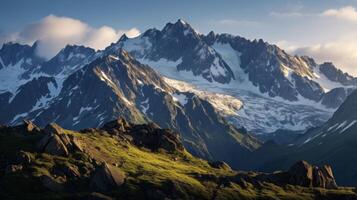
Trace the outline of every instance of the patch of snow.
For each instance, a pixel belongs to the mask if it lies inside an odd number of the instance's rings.
[[[238,52],[233,49],[230,44],[226,43],[219,43],[215,42],[212,46],[213,49],[221,55],[223,60],[231,67],[236,80],[238,80],[241,82],[242,82],[248,77],[246,77],[244,72],[241,68],[240,66],[241,64],[240,57],[241,53]]]
[[[189,83],[164,77],[164,81],[172,87],[176,89],[181,92],[188,92],[196,94],[196,95],[212,104],[218,111],[224,115],[238,115],[238,111],[242,106],[242,102],[237,98],[229,95],[206,91],[205,90],[201,90],[190,84]]]
[[[111,55],[109,55],[109,58],[116,60],[119,60],[119,58],[115,56]]]
[[[310,137],[304,141],[303,144],[305,144],[311,141],[312,139],[312,137]]]
[[[0,93],[5,92],[7,91],[12,93],[13,94],[15,94],[16,91],[19,87],[20,86],[28,81],[29,80],[24,80],[20,78],[21,75],[27,71],[25,70],[21,67],[24,62],[22,58],[19,62],[14,65],[4,66],[4,68],[0,69],[0,83],[1,81],[0,88]],[[14,98],[15,95],[13,95]]]
[[[346,125],[347,121],[343,121],[340,125],[339,123],[339,126],[335,129],[338,130],[342,128]]]
[[[111,86],[115,86],[115,85],[112,81],[104,72],[100,70],[100,76],[99,76],[102,81],[107,83],[111,85]]]
[[[143,85],[143,82],[141,80],[137,79],[136,79],[138,84],[141,85]]]
[[[4,65],[2,58],[0,56],[0,64],[4,67],[5,67],[5,63]]]
[[[282,64],[281,63],[280,68],[282,71],[285,77],[286,78],[288,79],[290,83],[294,84],[294,82],[292,78],[292,73],[294,72],[293,69],[290,68],[285,66],[286,65]]]
[[[342,133],[344,132],[354,125],[357,121],[357,120],[354,120],[351,122],[345,127],[339,132]]]
[[[10,124],[14,125],[19,121],[17,120],[22,119],[28,115],[27,111],[26,113],[23,113],[16,115],[10,123]]]
[[[211,75],[214,77],[226,76],[224,75],[228,72],[226,72],[225,68],[220,65],[219,60],[216,56],[210,68]]]
[[[184,21],[185,20],[180,19],[179,18],[179,22],[184,25],[188,24]]]
[[[69,101],[67,103],[67,109],[71,103],[71,99],[69,99]]]
[[[90,107],[81,107],[79,113],[79,115],[81,115],[83,111],[84,112],[89,111],[93,109],[93,108],[89,106]]]
[[[148,49],[150,49],[152,45],[148,37],[138,36],[139,37],[132,38],[123,42],[123,44],[122,48],[129,52],[133,53],[133,52],[141,57],[143,56],[145,51]]]
[[[175,94],[172,94],[173,99],[175,102],[179,102],[182,106],[186,105],[187,101],[188,101],[187,96],[181,93],[182,94],[178,93],[173,93]]]
[[[337,123],[327,129],[327,131],[331,131],[332,130],[340,124]]]
[[[145,101],[141,102],[140,106],[143,113],[146,114],[148,113],[146,113],[149,108],[150,104],[149,106],[149,99],[148,97]]]
[[[27,58],[26,61],[27,64],[32,65],[32,59],[31,58]]]
[[[327,78],[324,74],[320,72],[319,67],[320,66],[318,66],[313,69],[313,73],[315,77],[313,80],[318,83],[323,88],[324,92],[328,92],[333,89],[335,88],[342,87],[347,87],[341,84],[342,83],[332,81]]]

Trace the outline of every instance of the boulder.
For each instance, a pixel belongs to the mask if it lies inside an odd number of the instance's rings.
[[[23,120],[23,126],[26,132],[33,133],[38,133],[40,132],[40,128],[32,122],[27,120]]]
[[[83,145],[77,138],[73,138],[71,139],[74,150],[77,150],[83,152],[84,150],[83,149]]]
[[[121,118],[118,119],[113,121],[111,121],[109,122],[104,125],[102,129],[107,130],[109,132],[113,132],[115,130],[122,132],[125,132],[130,126],[130,125],[125,119]]]
[[[124,184],[125,178],[125,174],[118,168],[113,166],[106,163],[105,163],[99,167],[95,170],[94,174],[91,179],[91,187],[97,191],[104,192],[110,191]]]
[[[41,151],[52,155],[64,156],[68,156],[69,154],[69,152],[66,146],[57,134],[47,134],[41,139],[38,145]]]
[[[288,183],[290,184],[303,186],[308,187],[318,187],[330,189],[334,189],[338,187],[337,186],[335,179],[333,175],[332,169],[330,166],[326,165],[322,167],[314,166],[311,165],[305,161],[300,161],[293,165],[288,172],[289,178]]]
[[[64,190],[64,186],[51,177],[47,175],[44,175],[40,177],[41,183],[42,181],[43,186],[52,191],[56,192],[60,192]]]
[[[173,152],[179,149],[179,144],[175,141],[169,137],[165,135],[161,137],[159,144],[160,148],[164,149],[170,152]]]
[[[207,163],[211,166],[211,167],[219,169],[232,170],[230,166],[226,163],[222,161],[211,161]]]
[[[15,131],[17,133],[24,134],[22,135],[32,134],[36,134],[40,133],[40,128],[36,126],[33,122],[27,120],[23,120],[23,123],[17,126],[15,126],[13,131]]]
[[[288,184],[293,185],[297,185],[305,187],[317,187],[329,189],[333,189],[337,188],[337,186],[331,167],[326,165],[322,167],[314,166],[305,161],[299,161],[293,165],[289,170],[284,172],[264,173],[260,173],[249,180],[249,182],[253,183],[264,182],[270,182],[279,185],[283,186]],[[247,177],[243,177],[248,181]]]
[[[81,142],[72,136],[70,138],[61,127],[54,123],[50,123],[52,124],[47,125],[44,130],[45,135],[43,137],[39,142],[37,146],[40,150],[41,151],[49,154],[61,156],[68,156],[70,152],[77,150],[79,151],[83,151],[83,145],[80,143]]]
[[[288,182],[294,185],[299,185],[309,187],[311,187],[313,182],[313,168],[310,164],[305,161],[299,161],[290,168],[288,172],[290,176]]]
[[[47,134],[56,134],[58,135],[63,134],[64,130],[61,128],[63,127],[61,127],[55,123],[51,123],[49,124],[44,128],[44,132]]]
[[[140,147],[144,147],[154,151],[161,149],[165,150],[169,152],[179,151],[183,151],[184,148],[177,134],[168,129],[164,129],[160,128],[157,124],[153,123],[138,125],[134,125],[129,123],[122,118],[106,123],[101,129],[106,131],[111,134],[118,136],[118,138],[124,141],[133,143],[135,145]]]
[[[175,133],[168,129],[162,129],[157,126],[158,125],[151,124],[147,124],[149,125],[137,125],[131,128],[127,133],[132,136],[133,140],[132,140],[134,144],[140,147],[144,147],[154,151],[161,149],[165,150],[169,152],[182,151],[184,150],[183,144],[182,144],[178,134]]]
[[[314,179],[313,186],[318,187],[320,187],[330,189],[336,189],[337,187],[337,186],[331,167],[327,165],[323,165],[325,166],[321,167],[322,168],[314,167],[313,176],[313,181]]]
[[[70,166],[64,165],[66,166],[56,166],[53,171],[54,171],[54,173],[60,176],[65,176],[69,178],[76,178],[81,177],[81,174],[76,166]]]

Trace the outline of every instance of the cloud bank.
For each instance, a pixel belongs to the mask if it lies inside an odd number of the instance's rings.
[[[134,37],[140,34],[140,32],[136,27],[128,30],[117,30],[108,26],[103,26],[99,28],[95,28],[79,20],[67,17],[60,17],[53,15],[49,15],[39,21],[29,25],[19,32],[1,36],[0,42],[4,42],[13,41],[31,44],[36,40],[40,40],[40,42],[37,50],[39,55],[47,59],[52,57],[68,44],[74,44],[88,46],[95,49],[102,49],[119,39],[121,35],[125,34],[129,37]]]
[[[322,13],[322,16],[333,17],[341,19],[350,21],[357,22],[357,11],[354,7],[350,6],[346,6],[338,9],[331,9],[327,10]]]

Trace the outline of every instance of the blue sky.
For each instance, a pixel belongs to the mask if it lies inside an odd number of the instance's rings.
[[[357,36],[357,0],[323,0],[305,1],[283,0],[257,1],[223,0],[219,1],[189,0],[176,1],[172,0],[133,0],[129,1],[107,0],[63,0],[59,1],[39,0],[26,1],[14,0],[1,0],[0,13],[0,43],[12,40],[23,42],[30,42],[35,39],[57,39],[55,33],[45,31],[49,28],[63,30],[69,20],[77,20],[70,23],[69,29],[76,29],[79,23],[85,26],[80,30],[76,30],[75,34],[83,34],[75,39],[64,38],[63,42],[74,43],[79,43],[99,49],[112,40],[117,40],[120,35],[131,30],[133,36],[149,28],[154,27],[161,29],[166,23],[175,21],[179,18],[183,18],[201,33],[206,33],[212,30],[219,33],[225,32],[246,37],[250,39],[261,38],[271,43],[277,44],[291,53],[306,54],[314,57],[319,61],[332,61],[344,70],[357,75]],[[104,38],[100,41],[92,39],[99,36]],[[55,52],[63,44],[58,43]],[[46,37],[52,33],[53,37]],[[44,31],[47,35],[40,33]]]
[[[37,0],[28,1],[18,0],[1,0],[0,15],[0,24],[1,30],[7,32],[16,31],[22,28],[28,24],[38,20],[50,14],[75,18],[97,27],[105,25],[120,29],[127,28],[136,27],[142,30],[152,27],[161,27],[166,23],[170,21],[175,21],[179,18],[183,18],[197,29],[204,33],[213,30],[220,32],[228,31],[243,35],[250,38],[261,37],[274,37],[272,31],[275,27],[293,25],[288,22],[290,21],[278,20],[271,13],[284,13],[297,12],[316,13],[331,8],[336,8],[348,5],[357,5],[357,1],[354,0],[350,1],[345,0],[335,1],[326,0],[306,1],[280,0],[258,1],[225,0],[221,1],[193,0],[182,0],[178,1],[170,0],[133,0],[129,1],[111,0],[63,0],[59,1]],[[235,20],[242,23],[232,26],[217,24],[220,20],[228,20]],[[254,22],[262,23],[261,34],[257,33]],[[242,30],[242,28],[247,28],[252,25],[253,29]],[[272,27],[266,30],[266,26]]]

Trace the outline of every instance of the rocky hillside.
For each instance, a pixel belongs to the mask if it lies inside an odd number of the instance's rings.
[[[0,126],[0,199],[7,199],[151,199],[290,199],[357,199],[356,189],[337,187],[332,170],[329,166],[318,167],[312,166],[305,162],[299,162],[285,172],[278,172],[270,174],[251,172],[236,172],[223,162],[209,162],[194,157],[185,150],[178,135],[167,129],[162,129],[154,124],[135,125],[120,119],[105,124],[100,128],[94,128],[84,129],[78,132],[64,129],[56,124],[49,124],[43,130],[27,120],[22,124],[14,127]]]

